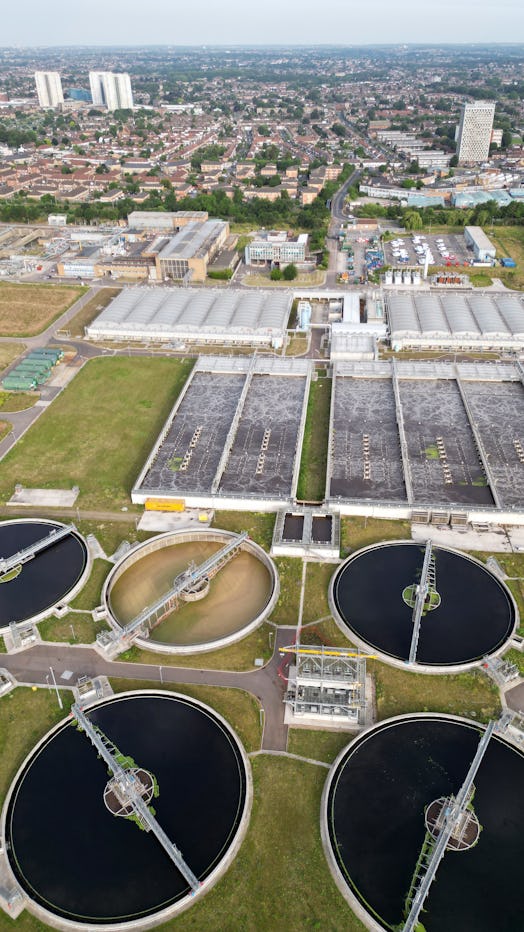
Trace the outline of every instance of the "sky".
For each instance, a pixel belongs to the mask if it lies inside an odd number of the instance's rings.
[[[257,5],[241,0],[198,0],[194,3],[178,0],[91,0],[85,3],[62,0],[25,0],[22,4],[9,2],[1,17],[0,46],[107,45],[137,45],[160,44],[178,45],[291,44],[347,44],[507,42],[524,42],[524,0],[406,0],[266,0]]]

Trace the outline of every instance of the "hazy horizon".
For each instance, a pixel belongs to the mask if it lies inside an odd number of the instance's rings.
[[[2,22],[1,47],[140,47],[152,45],[185,47],[218,46],[319,46],[399,45],[521,44],[524,40],[524,6],[520,0],[481,0],[475,5],[473,18],[470,0],[449,0],[421,5],[413,0],[399,0],[393,5],[387,0],[372,0],[356,9],[345,0],[324,0],[320,13],[317,4],[299,3],[283,5],[277,0],[268,0],[260,11],[246,14],[244,4],[234,0],[218,5],[210,0],[201,0],[197,12],[171,4],[164,0],[151,0],[146,7],[135,0],[129,0],[125,8],[94,0],[77,15],[60,0],[27,0],[17,9],[11,9]],[[513,41],[516,34],[523,37],[521,42]]]

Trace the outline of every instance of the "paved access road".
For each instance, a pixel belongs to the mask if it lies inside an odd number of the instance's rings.
[[[12,673],[20,683],[50,685],[50,666],[53,671],[59,686],[73,686],[81,674],[91,677],[100,675],[126,679],[146,680],[158,683],[202,685],[243,689],[253,695],[259,702],[264,712],[263,750],[285,751],[287,744],[287,727],[284,723],[284,702],[285,682],[277,673],[282,660],[278,648],[292,643],[295,635],[295,628],[277,628],[274,652],[271,661],[264,667],[258,670],[238,673],[234,672],[209,670],[124,662],[107,660],[92,648],[57,644],[41,644],[20,652],[1,656],[0,664]],[[62,678],[67,670],[74,675],[66,679]],[[160,663],[163,657],[159,654]]]

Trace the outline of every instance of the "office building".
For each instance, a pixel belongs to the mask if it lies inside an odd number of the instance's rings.
[[[478,101],[471,103],[463,103],[461,114],[456,136],[457,142],[456,152],[459,164],[471,162],[483,162],[488,160],[495,109],[495,103],[491,101]]]
[[[58,72],[35,72],[35,80],[39,106],[42,108],[54,108],[64,103],[64,99],[60,75]]]
[[[92,101],[94,105],[107,107],[110,112],[119,109],[133,109],[133,98],[129,74],[125,73],[101,72],[90,72],[89,77]]]
[[[277,266],[282,268],[287,264],[304,262],[306,258],[308,238],[307,234],[300,234],[295,238],[291,237],[284,231],[271,231],[260,235],[245,247],[245,264],[253,266]]]

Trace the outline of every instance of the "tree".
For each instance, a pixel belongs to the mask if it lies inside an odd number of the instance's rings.
[[[417,230],[422,228],[423,222],[420,213],[417,211],[408,211],[404,216],[404,225],[406,229],[411,230]]]
[[[282,277],[283,277],[285,281],[292,281],[297,278],[298,272],[296,265],[293,263],[289,263],[291,264],[286,265],[282,273]]]
[[[283,275],[282,271],[278,268],[273,268],[271,271],[270,275],[270,279],[273,281],[279,281],[282,279]]]

